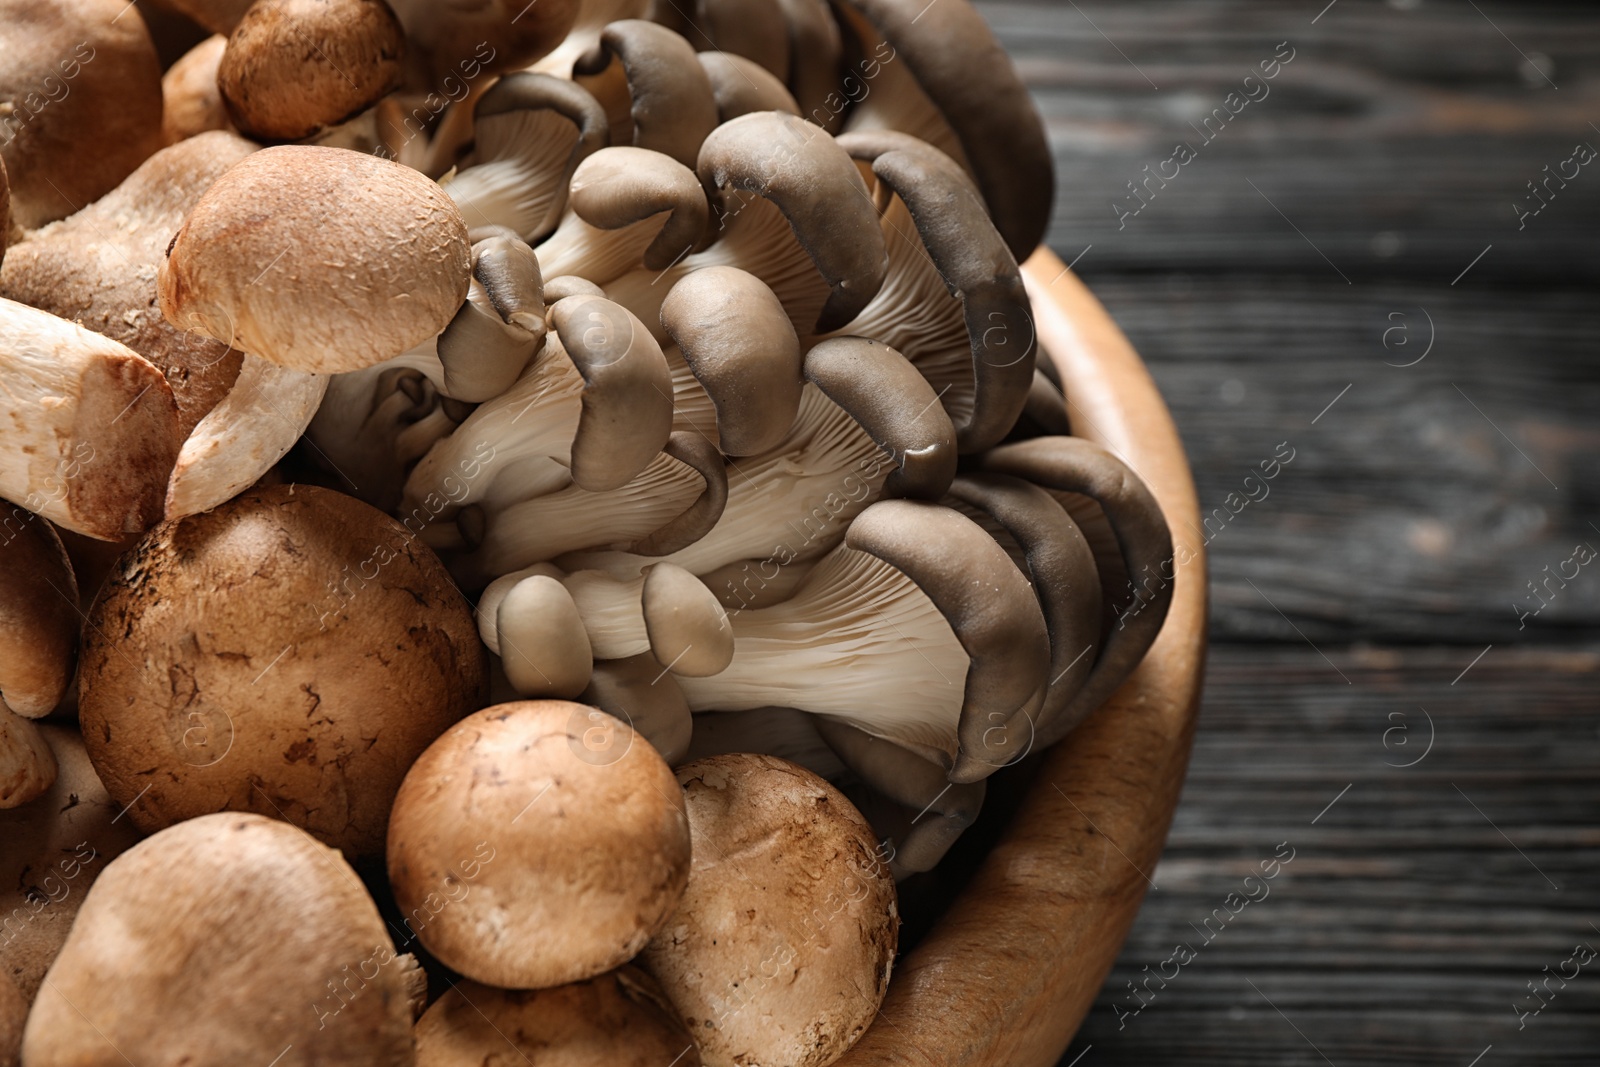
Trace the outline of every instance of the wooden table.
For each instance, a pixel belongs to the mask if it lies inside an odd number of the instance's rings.
[[[1600,950],[1600,570],[1576,545],[1600,546],[1600,252],[1600,167],[1570,162],[1580,141],[1600,149],[1600,13],[1582,5],[1326,0],[1286,3],[1039,2],[979,3],[1034,90],[1055,144],[1059,194],[1050,244],[1095,290],[1148,361],[1186,437],[1210,534],[1215,645],[1194,760],[1166,853],[1124,954],[1062,1065],[1600,1064],[1600,958],[1575,964],[1574,945]],[[1180,140],[1195,156],[1135,198],[1128,184],[1165,172]],[[1245,479],[1287,449],[1294,457],[1269,484]],[[1292,850],[1271,881],[1244,879]],[[1244,77],[1277,58],[1277,77],[1245,83]],[[1576,169],[1548,184],[1545,204],[1526,184]],[[1229,92],[1259,96],[1230,114]]]

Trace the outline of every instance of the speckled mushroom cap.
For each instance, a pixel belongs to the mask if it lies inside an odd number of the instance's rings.
[[[881,287],[887,270],[887,255],[875,208],[861,175],[847,153],[827,133],[797,117],[777,112],[760,112],[742,116],[716,128],[703,143],[696,168],[709,188],[759,195],[779,207],[831,291],[814,328],[818,334],[841,328],[862,311]]]
[[[169,321],[292,369],[321,373],[356,370],[379,363],[438,335],[457,313],[469,290],[471,250],[466,224],[449,196],[434,182],[411,168],[350,150],[311,146],[279,146],[255,153],[228,171],[200,200],[173,241],[159,275],[160,308]]]
[[[778,445],[788,434],[799,408],[802,393],[800,345],[792,324],[771,288],[752,275],[732,266],[709,266],[687,274],[673,286],[661,307],[661,322],[715,407],[719,446],[729,456],[756,455]]]
[[[898,939],[899,919],[893,882],[877,851],[872,829],[847,799],[823,779],[797,765],[770,755],[730,754],[698,760],[679,768],[695,850],[689,885],[678,911],[641,957],[699,1042],[707,1067],[761,1064],[819,1067],[834,1061],[859,1038],[874,1019],[887,988]]]
[[[153,526],[162,513],[167,478],[181,445],[177,407],[171,390],[158,369],[124,345],[39,309],[0,297],[0,438],[0,495],[47,518],[59,526],[103,540],[119,540]]]
[[[1027,579],[998,544],[977,525],[951,509],[915,500],[883,500],[871,505],[852,522],[844,544],[888,562],[917,584],[939,610],[970,657],[957,732],[960,747],[950,771],[950,781],[964,784],[986,777],[1006,762],[1023,756],[1032,737],[1028,729],[1005,729],[1015,715],[1027,713],[1044,696],[1051,653],[1044,617]]]
[[[70,929],[88,889],[110,861],[141,839],[141,833],[125,818],[119,819],[123,806],[113,801],[96,775],[77,728],[45,722],[35,725],[59,768],[54,784],[37,799],[11,810],[0,810],[0,839],[7,843],[0,855],[0,913],[12,918],[0,956],[0,987],[11,982],[30,1003]]]
[[[467,83],[503,72],[523,69],[548,53],[568,35],[582,5],[581,0],[540,0],[534,5],[525,0],[454,0],[448,4],[433,0],[395,0],[391,5],[406,31],[406,61],[408,86],[416,91],[446,94],[454,91],[455,83]]]
[[[1033,379],[1036,356],[1036,338],[1029,301],[1017,262],[991,221],[978,192],[960,166],[936,148],[906,134],[886,130],[843,134],[837,141],[855,159],[871,164],[874,174],[901,198],[913,219],[923,247],[953,296],[960,300],[971,348],[972,411],[957,428],[963,453],[982,451],[998,443],[1016,422],[1025,405]]]
[[[435,556],[399,523],[351,497],[311,486],[280,485],[245,493],[216,509],[157,527],[120,560],[91,610],[80,675],[80,715],[90,755],[113,798],[129,806],[128,819],[148,832],[216,810],[251,811],[292,822],[356,858],[381,853],[389,808],[408,765],[445,729],[479,704],[485,679],[484,653],[469,608]]]
[[[612,114],[613,144],[627,144],[660,152],[692,168],[704,140],[718,124],[718,111],[711,84],[688,41],[663,25],[639,19],[625,19],[607,25],[593,49],[574,64],[573,77],[607,103],[619,87],[606,80],[614,59],[625,81],[627,123],[632,126],[630,142],[617,138],[618,115]]]
[[[109,864],[91,889],[33,1007],[23,1045],[23,1060],[32,1064],[72,1063],[93,1067],[138,1063],[278,1063],[278,1067],[352,1063],[405,1067],[415,1062],[410,1027],[426,981],[411,956],[396,955],[389,930],[356,874],[337,853],[285,823],[250,814],[226,813],[191,819],[136,845]]]
[[[538,1067],[694,1067],[702,1064],[695,1043],[653,979],[636,967],[626,966],[592,979],[553,988],[528,991],[507,991],[464,980],[455,984],[426,1010],[416,1027],[417,1067],[479,1067],[508,1058],[507,1046]]]
[[[275,0],[252,5],[231,33],[217,71],[218,85],[230,116],[245,134],[271,142],[303,139],[364,111],[399,84],[405,39],[400,23],[384,0]]]
[[[24,231],[70,215],[108,192],[162,145],[161,66],[142,17],[122,0],[3,0],[0,4],[0,103],[6,114],[0,121],[0,156],[10,173],[13,219]]]
[[[180,432],[185,438],[231,387],[240,371],[241,355],[220,342],[181,331],[162,317],[152,282],[175,232],[211,184],[232,166],[257,150],[257,146],[232,133],[217,131],[201,134],[155,153],[114,190],[76,214],[38,230],[13,250],[0,270],[0,295],[64,317],[128,346],[153,363],[166,376],[178,406]]]
[[[597,976],[631,959],[676,909],[689,874],[690,842],[683,797],[662,757],[625,725],[595,708],[563,701],[526,701],[487,707],[450,729],[415,762],[396,798],[389,833],[388,870],[398,905],[412,931],[442,963],[475,980],[505,988],[545,988]],[[469,871],[464,863],[475,856],[480,864]]]
[[[25,717],[36,718],[51,712],[61,700],[74,673],[79,630],[78,589],[71,563],[58,535],[48,521],[0,503],[0,514],[5,514],[5,538],[0,541],[0,704]]]
[[[927,5],[921,0],[848,0],[849,6],[860,11],[894,48],[896,62],[904,62],[955,134],[999,232],[1017,260],[1026,259],[1038,245],[1048,225],[1054,189],[1053,164],[1041,119],[1011,61],[982,17],[967,0]]]

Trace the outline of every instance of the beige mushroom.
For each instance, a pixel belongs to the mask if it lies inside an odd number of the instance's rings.
[[[597,976],[627,961],[661,928],[678,904],[689,871],[690,843],[683,798],[665,761],[625,724],[594,708],[563,701],[527,701],[488,707],[451,728],[416,761],[396,797],[389,832],[388,871],[398,905],[426,948],[447,966],[476,981],[511,989],[546,988]],[[473,877],[461,865],[472,856],[481,862]]]
[[[0,495],[66,528],[108,541],[145,530],[160,518],[167,479],[182,442],[174,394],[158,369],[126,346],[38,309],[0,298],[0,377],[6,385],[0,397]]]
[[[218,68],[218,85],[230,117],[246,135],[272,141],[300,140],[365,111],[400,83],[404,36],[400,23],[384,0],[275,0],[252,5],[229,35],[227,46]]]
[[[57,777],[58,769],[54,756],[35,723],[16,714],[0,704],[0,810],[18,807],[36,798],[49,789]]]
[[[552,1067],[698,1067],[701,1062],[695,1043],[653,979],[636,967],[626,966],[589,980],[548,989],[509,992],[465,980],[455,984],[426,1010],[416,1027],[417,1067],[478,1067],[507,1058],[507,1045],[529,1063]]]
[[[849,801],[826,781],[799,766],[768,755],[734,754],[699,760],[678,769],[695,846],[694,861],[681,906],[641,956],[700,1043],[703,1062],[711,1067],[759,1064],[822,1067],[841,1056],[873,1022],[886,990],[897,946],[899,921],[894,884],[877,852],[871,827]]]
[[[0,156],[10,173],[14,225],[28,231],[71,214],[110,191],[162,145],[161,66],[141,15],[122,0],[5,0],[0,5]]]
[[[472,249],[461,213],[434,181],[399,164],[343,149],[308,146],[281,146],[257,152],[227,172],[202,197],[176,236],[158,275],[161,309],[167,320],[288,368],[319,374],[357,370],[391,358],[441,333],[468,295]]]
[[[87,625],[80,681],[80,714],[91,756],[110,793],[129,807],[128,818],[147,831],[218,810],[253,811],[292,822],[356,858],[380,853],[389,809],[406,767],[441,732],[479,704],[485,679],[484,656],[470,611],[435,557],[400,524],[352,498],[317,487],[280,485],[247,493],[207,513],[165,524],[149,533],[121,562],[100,593]]]
[[[254,814],[218,813],[185,821],[136,845],[109,864],[91,888],[33,1006],[24,1036],[23,1061],[41,1067],[69,1064],[97,1067],[135,1063],[272,1063],[285,1067],[346,1063],[407,1067],[414,1062],[412,1020],[423,999],[425,977],[412,956],[396,954],[388,928],[355,872],[338,854],[296,828]]]
[[[204,132],[230,128],[231,121],[218,84],[218,69],[227,45],[227,37],[217,33],[196,45],[169,67],[162,78],[163,100],[163,141],[170,145]]]
[[[5,707],[28,718],[38,718],[54,710],[61,701],[74,674],[80,625],[79,592],[71,562],[51,523],[20,509],[12,509],[0,526],[0,699]]]

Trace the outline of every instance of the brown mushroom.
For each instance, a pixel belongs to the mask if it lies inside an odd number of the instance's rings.
[[[341,856],[294,827],[256,815],[223,812],[187,820],[143,841],[109,863],[89,892],[31,1010],[22,1046],[25,1063],[107,1067],[137,1063],[276,1063],[281,1067],[350,1063],[400,1067],[413,1064],[412,1011],[421,1004],[426,979],[412,957],[395,953],[389,931],[363,885]]]
[[[398,523],[352,498],[313,486],[280,485],[247,493],[213,510],[159,526],[122,559],[91,610],[83,654],[79,702],[86,743],[109,792],[129,808],[128,818],[147,831],[218,810],[253,811],[295,823],[355,858],[380,852],[390,805],[407,766],[441,732],[479,704],[485,679],[484,654],[468,607],[435,557]]]
[[[405,30],[407,82],[412,89],[424,92],[450,92],[452,80],[459,82],[524,69],[548,53],[568,35],[581,6],[580,0],[471,0],[441,3],[436,0],[395,0],[391,5]]]
[[[64,696],[75,668],[80,620],[78,611],[79,593],[72,566],[58,535],[49,522],[20,509],[13,509],[0,528],[0,699],[5,707],[28,718],[38,718],[55,709]]]
[[[662,926],[678,905],[689,872],[690,843],[683,796],[664,760],[625,724],[594,708],[563,701],[527,701],[488,707],[451,728],[415,762],[396,798],[389,833],[388,869],[397,902],[425,946],[446,965],[477,981],[512,989],[544,988],[595,977],[631,959]],[[461,865],[475,855],[482,865],[472,876]]]
[[[217,33],[196,45],[176,61],[163,75],[163,140],[168,146],[203,132],[230,128],[231,121],[218,84],[218,69],[227,45],[227,37]]]

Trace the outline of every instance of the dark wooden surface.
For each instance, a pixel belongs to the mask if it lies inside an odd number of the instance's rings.
[[[1059,196],[1050,243],[1092,286],[1149,362],[1185,434],[1204,508],[1220,508],[1282,441],[1296,451],[1265,497],[1211,527],[1214,654],[1194,761],[1163,863],[1121,960],[1063,1064],[1600,1064],[1600,957],[1537,1004],[1526,987],[1560,971],[1579,943],[1600,949],[1600,559],[1531,593],[1584,543],[1600,549],[1600,252],[1600,167],[1586,166],[1521,227],[1513,204],[1535,205],[1527,186],[1586,142],[1600,149],[1600,11],[1589,6],[1439,2],[980,3],[1034,90],[1055,145]],[[1249,104],[1207,145],[1190,129],[1283,42],[1295,51],[1264,99]],[[1197,929],[1283,841],[1296,858],[1208,944]],[[1120,228],[1114,204],[1183,139],[1196,157]],[[1126,985],[1165,970],[1179,941],[1199,951],[1171,980],[1136,999]]]

